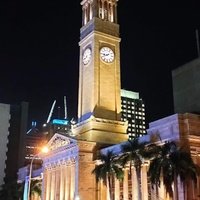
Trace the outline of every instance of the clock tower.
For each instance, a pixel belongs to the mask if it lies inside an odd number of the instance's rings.
[[[116,143],[124,141],[128,139],[126,132],[127,124],[121,121],[121,101],[120,92],[121,88],[120,69],[120,47],[119,26],[117,23],[117,0],[84,0],[81,2],[82,10],[82,26],[80,30],[80,40],[79,44],[80,48],[79,79],[78,111],[78,124],[75,125],[74,130],[75,137],[85,140],[103,143]]]

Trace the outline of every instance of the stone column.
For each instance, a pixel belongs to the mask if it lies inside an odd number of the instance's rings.
[[[112,2],[110,9],[110,19],[112,23],[114,21],[113,17],[114,19],[113,14],[113,4]]]
[[[103,20],[105,16],[104,11],[104,1],[102,1],[102,18]]]
[[[84,25],[86,25],[87,21],[87,9],[85,5],[84,5],[83,9],[84,15]]]
[[[70,183],[70,200],[74,200],[75,196],[75,166],[73,162],[72,165],[70,167],[70,173],[71,171],[70,176],[71,177],[70,180],[71,180]]]
[[[52,176],[51,174],[52,177],[51,180],[51,192],[50,190],[51,195],[50,199],[53,200],[55,200],[55,168],[54,165],[51,171]]]
[[[46,179],[48,178],[47,169],[44,168],[43,176],[42,185],[42,199],[46,200],[44,199],[46,199],[47,183],[48,180]]]
[[[65,188],[64,186],[65,190],[64,188],[65,194],[65,198],[63,199],[68,200],[69,200],[69,195],[70,195],[69,191],[70,193],[69,188],[70,184],[69,179],[70,178],[69,167],[68,165],[65,165],[65,169],[64,167],[65,171],[65,175],[64,176]]]
[[[55,193],[55,200],[59,200],[60,198],[60,167],[58,164],[56,167],[56,174],[55,179],[56,177],[56,181],[55,184],[56,182]]]
[[[46,196],[44,200],[50,200],[50,195],[51,187],[50,189],[51,185],[51,169],[47,168],[47,178],[46,191],[46,195],[44,196]]]
[[[64,172],[64,168],[63,164],[61,164],[60,169],[60,200],[63,200],[64,198],[64,177],[65,173]]]
[[[78,178],[79,168],[79,164],[78,157],[79,159],[78,155],[75,160],[75,194],[77,197],[78,193],[78,185],[79,179]]]
[[[104,184],[102,180],[100,180],[99,185],[99,200],[106,200],[107,198],[107,188]]]
[[[136,171],[135,167],[132,167],[132,171],[131,175],[132,181],[132,200],[138,200],[138,188],[139,190],[138,186],[138,182],[137,178]]]
[[[123,196],[124,200],[128,200],[128,171],[125,167],[124,172],[123,187]]]
[[[145,165],[142,165],[141,172],[141,190],[142,200],[148,200],[148,188],[147,173],[147,164],[143,164]]]
[[[120,184],[119,180],[115,178],[115,187],[114,185],[115,192],[114,190],[115,196],[115,200],[120,200]]]
[[[93,16],[93,12],[92,7],[90,2],[89,4],[89,12],[90,10],[89,16],[89,20],[91,20]]]
[[[166,197],[166,193],[165,188],[163,182],[163,176],[161,176],[160,181],[161,179],[160,183],[160,187],[158,187],[158,196],[161,198],[165,199]],[[156,194],[156,192],[154,189],[154,194]]]

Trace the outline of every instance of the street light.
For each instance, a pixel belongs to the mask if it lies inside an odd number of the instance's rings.
[[[80,200],[80,198],[81,197],[77,196],[76,195],[75,200]]]
[[[29,172],[29,176],[28,189],[28,193],[27,191],[28,195],[27,197],[28,199],[29,200],[30,198],[30,189],[31,183],[32,169],[34,159],[39,155],[37,154],[33,156],[31,160]],[[42,148],[41,152],[43,153],[47,153],[48,151],[48,146],[47,148],[46,146]]]

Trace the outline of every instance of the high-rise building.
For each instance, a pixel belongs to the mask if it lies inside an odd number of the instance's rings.
[[[129,137],[129,139],[131,139],[142,136],[146,134],[145,117],[145,105],[143,100],[139,97],[139,93],[122,89],[121,90],[121,104],[122,110],[121,115],[122,121],[128,121],[128,124],[127,133]]]
[[[26,102],[22,102],[21,104],[13,105],[8,104],[0,103],[0,138],[1,136],[0,143],[0,161],[1,159],[0,166],[0,185],[11,180],[13,180],[17,178],[17,172],[19,168],[20,167],[24,166],[25,162],[25,137],[27,128],[28,114],[28,103]]]
[[[46,144],[48,140],[47,135],[43,134],[45,133],[43,132],[37,128],[36,123],[37,122],[32,122],[32,126],[30,130],[26,133],[25,151],[25,165],[27,165],[31,163],[31,161],[35,155],[39,153],[42,147]],[[38,156],[37,161],[34,162],[34,164],[36,167],[40,167],[42,162],[40,158]]]
[[[187,112],[194,113],[200,113],[200,62],[200,58],[191,61],[177,68],[172,71],[173,90],[174,108],[174,112],[177,113],[183,113]]]

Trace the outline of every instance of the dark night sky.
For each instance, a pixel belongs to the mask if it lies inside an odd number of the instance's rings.
[[[28,100],[30,108],[30,120],[35,120],[41,122],[45,122],[47,118],[52,104],[55,99],[57,100],[57,105],[63,107],[63,96],[66,96],[67,100],[69,118],[76,117],[77,113],[78,78],[79,58],[79,32],[81,25],[81,8],[79,0],[58,0],[24,1],[16,0],[6,1],[0,2],[0,23],[1,27],[0,36],[0,102],[13,104]],[[195,29],[200,29],[200,2],[191,0],[186,3],[182,1],[176,3],[168,0],[155,2],[142,3],[132,0],[119,0],[118,5],[118,21],[120,25],[121,47],[121,84],[124,89],[140,92],[140,97],[145,100],[146,108],[147,123],[154,120],[173,114],[173,104],[172,89],[171,70],[192,60],[197,57]]]

